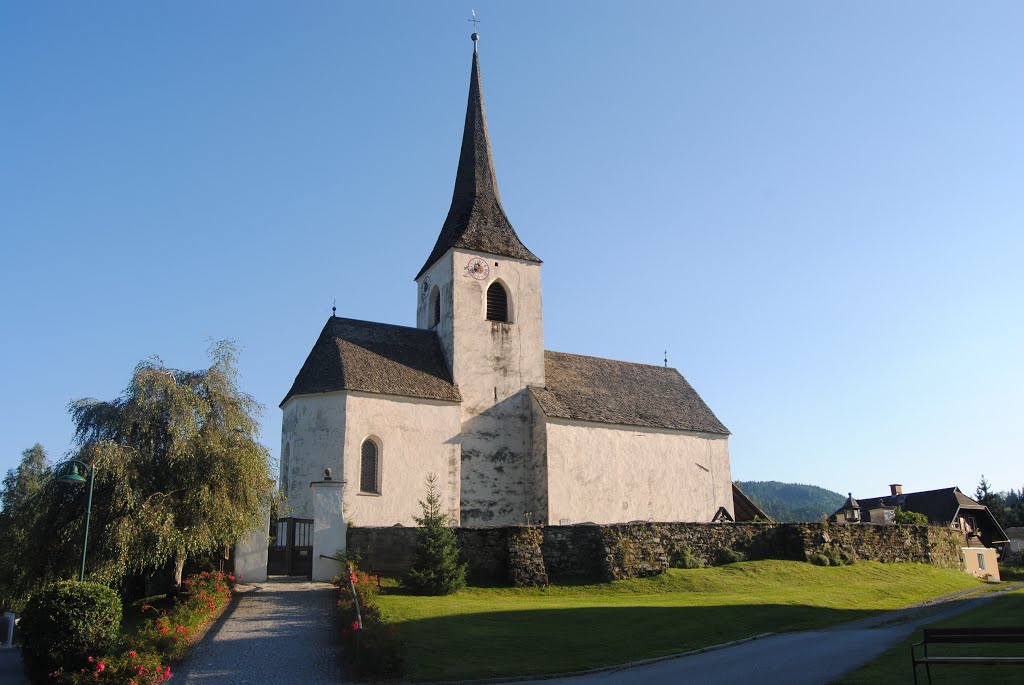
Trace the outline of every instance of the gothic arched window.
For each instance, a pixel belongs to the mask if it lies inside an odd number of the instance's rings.
[[[509,322],[508,311],[508,298],[506,290],[500,283],[496,281],[487,289],[487,312],[486,319],[492,321],[505,322]]]
[[[361,448],[360,491],[366,493],[380,494],[379,465],[379,450],[377,444],[371,439],[366,439],[363,443]]]
[[[435,285],[430,294],[430,320],[429,327],[433,328],[440,322],[441,314],[441,305],[439,288]]]

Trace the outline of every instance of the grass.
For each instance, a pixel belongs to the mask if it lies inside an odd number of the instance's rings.
[[[469,588],[447,597],[406,596],[393,587],[384,588],[378,600],[383,612],[397,627],[406,646],[405,663],[411,680],[461,679],[568,672],[676,653],[763,633],[815,628],[913,604],[929,598],[969,588],[984,587],[984,583],[958,571],[917,564],[884,564],[865,562],[843,567],[819,567],[799,562],[770,560],[691,570],[671,569],[667,574],[649,579],[618,581],[610,584],[562,585],[541,589]]]
[[[913,682],[913,673],[909,655],[911,645],[922,640],[922,630],[918,629],[910,638],[890,649],[874,661],[838,681],[842,685],[876,685],[883,682]],[[1020,627],[1024,622],[1024,590],[1017,590],[995,599],[980,607],[950,619],[932,624],[927,627]],[[1024,681],[1024,670],[1020,667],[998,666],[980,666],[934,665],[931,670],[933,683],[1018,683]],[[1001,656],[1024,655],[1024,644],[1001,645],[997,644],[977,645],[941,645],[928,651],[933,654]],[[922,682],[927,682],[923,666],[918,666],[918,674]]]

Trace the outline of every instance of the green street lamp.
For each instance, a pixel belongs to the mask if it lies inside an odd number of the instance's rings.
[[[82,551],[80,581],[84,581],[87,549],[95,471],[95,464],[89,465],[77,460],[71,460],[61,465],[70,464],[70,471],[59,478],[61,482],[76,484],[83,484],[88,480],[89,486]],[[80,474],[80,466],[83,470],[87,470],[89,475],[88,479]]]

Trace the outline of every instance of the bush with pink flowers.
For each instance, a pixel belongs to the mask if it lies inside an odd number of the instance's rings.
[[[355,676],[375,679],[400,677],[403,672],[401,641],[395,626],[388,623],[382,614],[376,600],[380,587],[380,578],[361,571],[355,565],[350,563],[348,573],[335,578],[333,582],[339,590],[337,602],[340,621],[340,633],[346,661]],[[357,599],[359,611],[355,610]]]
[[[89,656],[83,667],[59,669],[50,674],[50,681],[68,685],[83,685],[87,683],[102,683],[110,685],[151,685],[162,682],[171,676],[171,668],[167,663],[181,657],[199,632],[218,615],[223,606],[229,601],[235,581],[234,576],[218,572],[206,571],[185,579],[181,592],[171,608],[164,610],[145,604],[140,607],[145,623],[133,634],[122,637],[120,646],[101,655]]]

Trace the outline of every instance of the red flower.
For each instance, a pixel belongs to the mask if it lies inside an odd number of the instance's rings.
[[[137,654],[134,650],[130,650],[128,654],[130,658],[135,659],[133,658],[137,658]]]
[[[352,626],[352,630],[355,631],[359,630],[359,622],[357,621],[353,621]]]
[[[96,668],[97,672],[101,672],[105,670],[105,664],[102,662],[97,662],[97,664]]]
[[[170,677],[171,673],[171,670],[169,666],[166,666],[163,674],[165,678]]]
[[[91,663],[95,660],[94,659],[92,656],[90,656],[86,658],[89,663]]]

